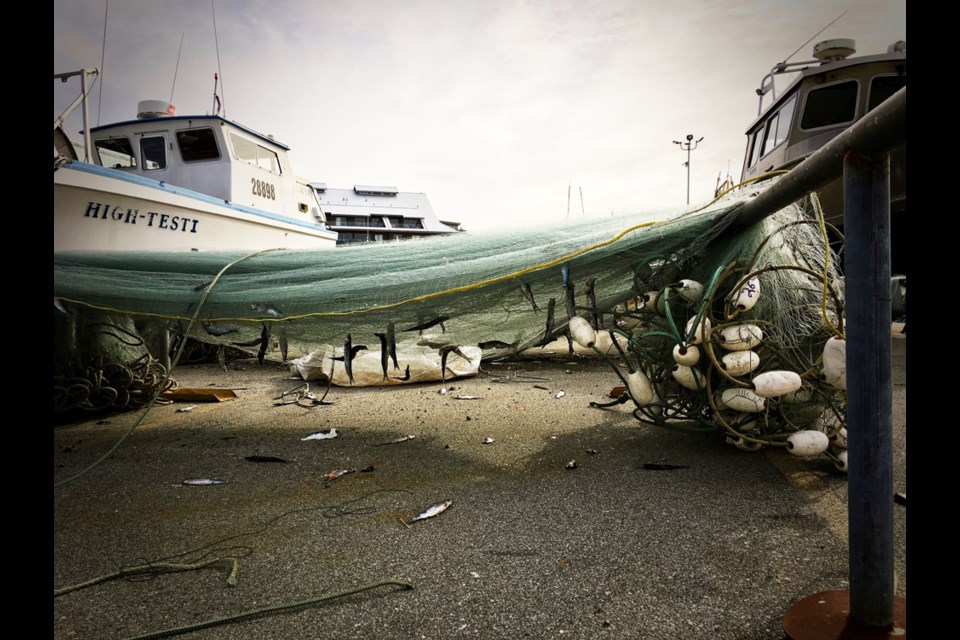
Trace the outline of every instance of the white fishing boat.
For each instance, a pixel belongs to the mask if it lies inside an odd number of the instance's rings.
[[[56,82],[80,78],[80,96],[54,121],[54,251],[252,251],[275,248],[296,249],[323,249],[351,242],[382,241],[458,232],[457,223],[441,223],[423,194],[407,194],[392,187],[355,187],[331,200],[326,186],[297,177],[290,164],[289,147],[269,136],[218,115],[177,115],[174,105],[161,101],[141,101],[135,119],[90,128],[87,95],[98,72],[97,68],[53,75]],[[63,130],[65,119],[79,106],[83,112],[83,143],[75,144]]]
[[[830,39],[818,43],[813,47],[813,60],[777,63],[763,78],[756,92],[759,97],[758,114],[747,129],[747,143],[741,180],[753,179],[770,172],[792,168],[817,151],[906,85],[906,42],[892,43],[884,54],[856,56],[856,43],[849,39]],[[906,274],[905,253],[900,243],[905,242],[906,190],[906,143],[890,153],[890,169],[892,268],[894,274]],[[838,179],[817,191],[826,220],[842,233],[844,226],[844,214],[842,180]],[[775,81],[783,76],[791,79],[779,92]]]

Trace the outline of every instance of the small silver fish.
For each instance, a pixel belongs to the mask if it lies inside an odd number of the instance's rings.
[[[355,471],[355,469],[351,467],[351,468],[340,469],[334,470],[324,474],[324,477],[327,482],[331,482],[342,476]]]
[[[219,479],[203,478],[189,478],[184,480],[183,480],[182,484],[195,486],[218,485],[227,483],[227,481]]]
[[[421,520],[427,519],[438,515],[446,510],[452,503],[452,501],[447,500],[441,502],[435,503],[419,514],[410,519],[409,523],[412,523]]]
[[[483,399],[479,396],[471,395],[458,395],[453,397],[455,398],[453,399],[462,400],[474,400]]]
[[[380,446],[400,443],[416,438],[416,435],[408,435],[390,440],[376,444],[375,446]]]
[[[283,312],[273,305],[269,304],[254,303],[250,305],[250,309],[254,311],[262,312],[266,313],[271,316],[276,317],[283,317]]]
[[[329,439],[337,437],[338,435],[336,428],[332,428],[327,431],[318,432],[311,434],[306,437],[301,439],[300,441]]]

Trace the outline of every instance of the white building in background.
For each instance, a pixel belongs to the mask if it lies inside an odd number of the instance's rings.
[[[339,234],[337,244],[394,241],[463,231],[460,227],[460,223],[440,220],[430,204],[425,193],[401,192],[395,187],[368,186],[356,185],[351,189],[329,188],[323,183],[310,183],[316,194],[323,216],[329,228]]]

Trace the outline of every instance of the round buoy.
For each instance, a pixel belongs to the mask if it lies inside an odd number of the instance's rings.
[[[805,430],[796,432],[790,435],[787,440],[787,448],[789,452],[798,457],[806,457],[824,453],[828,448],[830,443],[827,435],[822,432],[813,430]]]
[[[709,335],[711,327],[710,319],[705,316],[701,318],[701,322],[696,327],[696,331],[693,331],[697,317],[695,316],[687,322],[684,334],[685,335],[690,337],[692,330],[693,334],[689,339],[689,343],[694,345],[702,343]]]
[[[569,320],[568,328],[573,339],[581,346],[587,348],[591,348],[596,343],[597,337],[596,332],[587,320],[579,316],[575,316]]]
[[[637,370],[627,375],[627,385],[630,396],[637,404],[643,406],[652,403],[655,397],[654,389],[649,379],[642,371]]]
[[[760,282],[757,276],[752,277],[743,284],[737,293],[735,301],[735,307],[738,312],[744,312],[753,308],[759,298],[760,292]]]
[[[694,345],[690,345],[683,347],[678,344],[673,347],[673,357],[676,363],[685,366],[694,366],[699,360],[700,356],[700,352],[698,347]]]
[[[700,371],[691,367],[678,364],[674,366],[672,373],[673,377],[678,383],[687,388],[696,391],[702,390],[705,386],[703,375]]]
[[[824,346],[822,359],[823,365],[822,377],[825,382],[836,389],[842,390],[846,390],[846,344],[844,339],[835,337],[831,337],[827,341]]]

